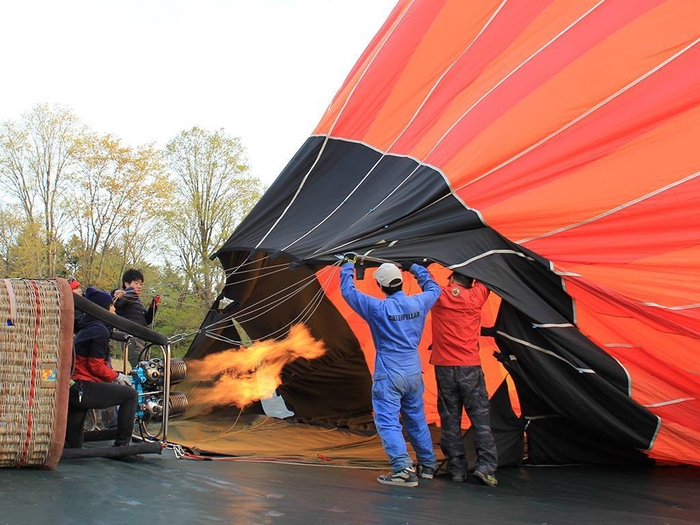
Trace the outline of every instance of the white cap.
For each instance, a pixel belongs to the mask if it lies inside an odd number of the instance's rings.
[[[380,285],[387,288],[401,284],[403,282],[400,269],[395,265],[391,263],[383,263],[374,273],[374,277]]]

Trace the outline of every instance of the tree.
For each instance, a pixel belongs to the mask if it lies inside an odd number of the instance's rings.
[[[22,208],[29,223],[41,223],[43,227],[39,233],[44,246],[42,274],[36,276],[55,275],[57,271],[61,229],[63,216],[57,203],[75,159],[77,141],[84,128],[72,111],[66,108],[43,105],[36,106],[17,123],[6,121],[0,127],[0,184],[6,191],[8,196],[15,199]]]
[[[166,261],[164,265],[159,267],[159,273],[145,276],[148,290],[142,291],[142,295],[150,296],[158,294],[162,298],[158,312],[154,319],[153,328],[161,333],[173,335],[186,333],[193,336],[196,332],[205,316],[209,305],[204,305],[188,288],[185,277],[182,272],[176,269]],[[172,348],[173,355],[180,357],[184,354],[191,341],[188,337]]]
[[[12,273],[14,277],[33,278],[49,275],[46,269],[46,260],[41,256],[45,249],[41,234],[41,225],[36,222],[25,221],[18,233],[17,238],[17,244],[10,249],[10,258],[12,261]]]
[[[3,206],[0,200],[0,267],[1,265],[0,275],[4,277],[13,275],[15,272],[17,252],[19,242],[20,234],[26,228],[27,222],[23,217],[22,213],[14,207],[7,205]]]
[[[168,217],[168,231],[174,253],[187,280],[186,285],[199,297],[203,304],[209,305],[214,301],[215,293],[223,284],[223,273],[218,265],[208,258],[226,239],[233,229],[259,199],[262,193],[262,183],[255,177],[249,176],[244,149],[239,139],[230,137],[222,130],[212,132],[195,127],[182,132],[166,145],[165,153],[168,166],[175,181],[175,198]]]
[[[120,275],[126,266],[143,265],[147,254],[152,252],[159,243],[158,231],[162,227],[157,215],[166,205],[172,193],[170,184],[164,170],[161,152],[150,145],[136,148],[123,145],[119,139],[109,135],[88,134],[78,142],[78,160],[72,180],[73,186],[70,199],[66,204],[77,241],[72,242],[73,249],[81,253],[81,273],[88,282],[105,282],[105,275],[109,275],[111,284],[118,285],[112,280],[115,273]]]

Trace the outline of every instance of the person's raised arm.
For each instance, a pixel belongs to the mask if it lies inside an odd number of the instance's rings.
[[[441,292],[441,288],[432,277],[426,268],[414,262],[410,267],[410,272],[413,274],[422,290],[425,292],[435,296],[436,301]]]
[[[368,318],[372,309],[372,303],[378,299],[366,295],[356,290],[354,279],[354,263],[347,261],[341,268],[340,276],[341,294],[350,307],[366,320]]]
[[[152,300],[147,311],[145,316],[146,324],[150,326],[155,318],[161,299],[160,295],[156,295]]]

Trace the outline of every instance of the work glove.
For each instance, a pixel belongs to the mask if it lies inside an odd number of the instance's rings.
[[[126,375],[122,373],[119,373],[117,377],[114,381],[114,383],[125,386],[127,386],[131,387],[132,385],[131,379]]]
[[[410,272],[411,265],[416,264],[425,268],[430,265],[432,261],[426,258],[422,258],[422,259],[407,261],[401,263],[402,270]]]
[[[110,339],[116,341],[125,343],[129,341],[129,340],[132,336],[130,334],[120,331],[116,330],[112,330],[110,333]]]
[[[480,328],[480,334],[481,336],[494,337],[498,334],[496,334],[497,331],[495,326],[488,327],[482,326]]]
[[[343,262],[345,263],[349,262],[355,264],[357,261],[357,254],[353,252],[349,252],[343,255]]]

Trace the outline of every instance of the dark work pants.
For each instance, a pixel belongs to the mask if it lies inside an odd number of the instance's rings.
[[[114,383],[91,382],[85,381],[77,381],[70,389],[66,437],[66,448],[82,448],[84,431],[83,429],[85,418],[88,410],[96,408],[106,408],[119,405],[117,427],[117,436],[114,444],[118,446],[130,444],[138,401],[138,395],[135,389],[131,387]],[[82,400],[79,394],[82,388]]]
[[[447,460],[447,471],[454,476],[466,476],[467,467],[461,429],[462,408],[464,408],[474,430],[477,459],[475,470],[488,474],[494,474],[498,464],[496,447],[490,427],[489,401],[481,366],[435,366],[435,370],[438,389],[438,409],[441,420],[441,448]]]
[[[135,369],[138,365],[140,361],[141,353],[147,345],[143,340],[136,338],[131,337],[128,342],[128,361],[131,366],[131,369]]]

